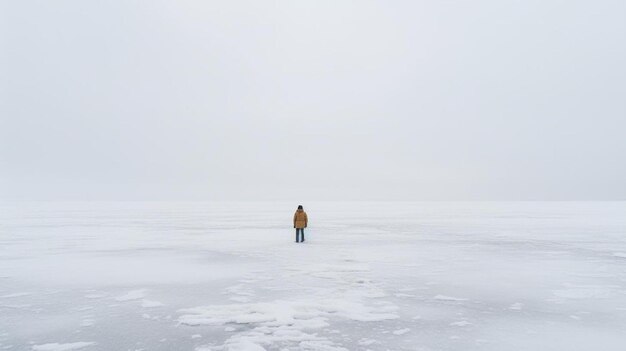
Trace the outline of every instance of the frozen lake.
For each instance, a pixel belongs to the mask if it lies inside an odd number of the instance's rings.
[[[106,202],[90,203],[0,203],[0,350],[372,350],[586,350],[626,351],[626,202],[547,202],[303,203],[310,221],[305,244],[296,244],[291,221],[297,203]]]

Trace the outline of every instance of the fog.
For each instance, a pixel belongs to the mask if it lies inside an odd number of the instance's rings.
[[[105,1],[0,1],[0,198],[23,200],[561,200],[626,200],[626,102],[626,20],[625,1],[292,1]]]

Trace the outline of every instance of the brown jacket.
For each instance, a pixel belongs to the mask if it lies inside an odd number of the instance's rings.
[[[293,218],[294,228],[306,228],[308,223],[308,218],[306,213],[304,210],[298,209],[295,213]]]

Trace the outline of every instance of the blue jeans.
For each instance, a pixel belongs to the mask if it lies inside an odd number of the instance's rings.
[[[302,228],[296,228],[296,242],[303,242],[305,241],[304,236],[304,229]],[[298,234],[301,234],[301,238],[302,238],[300,241],[300,235]]]

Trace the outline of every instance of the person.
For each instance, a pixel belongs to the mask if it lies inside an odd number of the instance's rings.
[[[294,215],[293,220],[293,224],[296,229],[296,241],[297,243],[305,241],[304,234],[304,228],[306,228],[308,224],[308,217],[306,213],[303,209],[303,205],[299,205]],[[301,235],[301,241],[300,238],[300,233]]]

